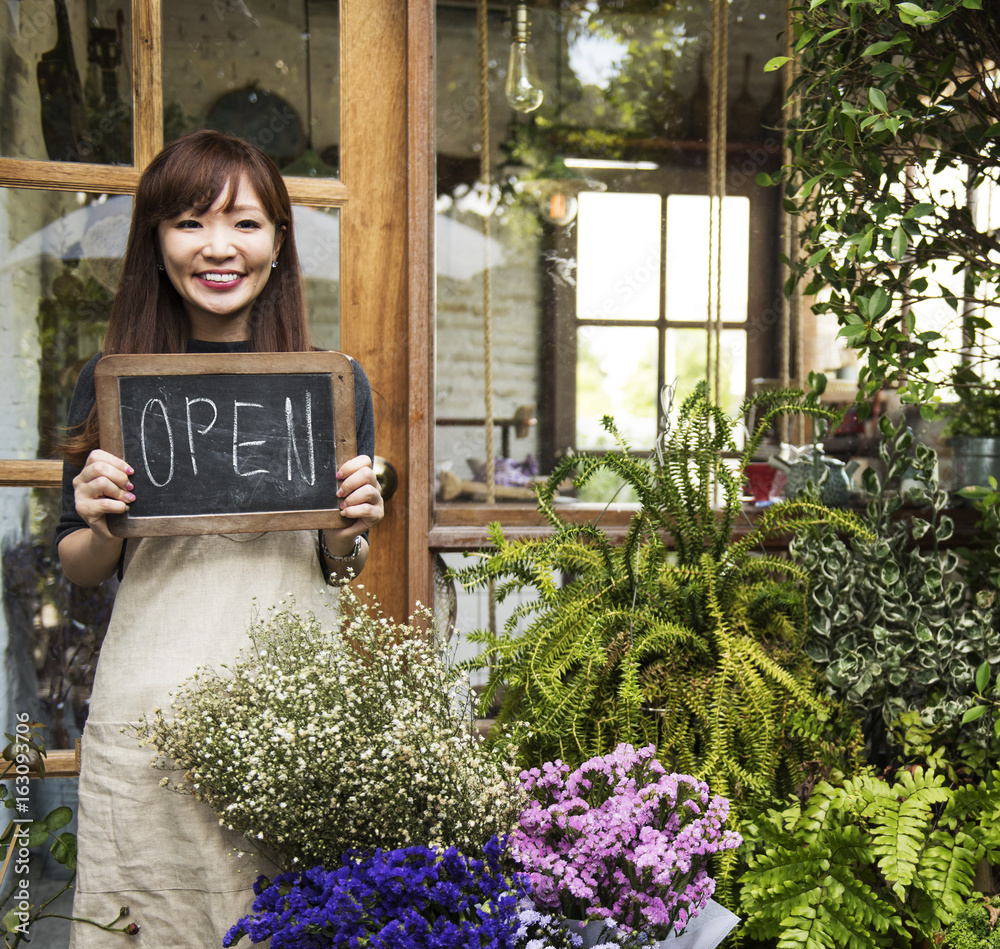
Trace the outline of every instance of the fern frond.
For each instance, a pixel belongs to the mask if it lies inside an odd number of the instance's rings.
[[[918,898],[918,911],[924,922],[932,928],[944,927],[951,923],[973,891],[977,865],[986,851],[975,838],[962,831],[956,833],[935,831],[928,842],[914,875],[916,885],[923,893],[923,899]]]

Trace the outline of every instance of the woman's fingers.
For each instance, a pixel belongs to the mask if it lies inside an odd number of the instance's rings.
[[[123,460],[107,452],[98,449],[90,453],[83,468],[73,480],[76,511],[92,529],[103,536],[111,537],[106,524],[106,515],[112,513],[124,513],[135,498],[130,477],[134,470]]]
[[[371,458],[362,455],[352,459],[341,466],[337,476],[339,482],[338,495],[340,499],[340,512],[344,517],[361,520],[366,528],[373,526],[380,522],[384,516],[383,500],[377,478],[372,468]]]

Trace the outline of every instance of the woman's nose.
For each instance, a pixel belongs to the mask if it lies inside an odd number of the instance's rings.
[[[203,251],[204,256],[216,259],[225,259],[234,255],[235,251],[228,228],[218,227],[209,227],[206,233],[206,241]]]

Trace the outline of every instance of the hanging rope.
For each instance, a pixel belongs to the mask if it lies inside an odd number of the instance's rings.
[[[801,330],[801,301],[796,284],[786,298],[783,293],[784,307],[781,336],[781,387],[788,389],[792,384],[792,340],[795,339],[797,348],[795,366],[797,376],[804,364],[803,337]],[[783,247],[785,260],[791,262],[795,260],[798,243],[798,225],[796,217],[783,210]],[[794,36],[792,12],[790,7],[786,10],[785,55],[791,57],[785,67],[786,90],[790,89],[795,77],[793,49]],[[789,101],[787,95],[783,108],[783,122],[786,133],[783,160],[783,166],[789,167],[793,157],[787,142],[787,132],[795,113],[794,104]],[[781,441],[790,443],[793,439],[793,426],[799,430],[804,422],[801,418],[791,419],[785,415],[781,423]],[[782,264],[781,278],[783,288],[792,273],[789,264]],[[804,432],[799,431],[796,443],[802,443]]]
[[[486,503],[495,503],[494,420],[491,286],[491,272],[489,254],[491,239],[491,213],[482,214],[483,253],[484,257],[483,276],[483,299],[485,430],[486,454],[485,470],[486,478]],[[480,127],[480,179],[485,198],[489,200],[491,185],[488,33],[488,17],[487,0],[479,0],[477,20],[478,34]]]
[[[717,403],[721,400],[722,261],[722,222],[723,200],[726,190],[726,134],[728,83],[728,0],[713,0],[708,146],[709,244],[707,333],[706,338],[706,372],[712,396]]]

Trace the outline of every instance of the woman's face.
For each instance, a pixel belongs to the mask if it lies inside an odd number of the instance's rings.
[[[235,203],[231,210],[224,211],[232,181],[203,215],[189,212],[162,222],[156,230],[166,275],[181,297],[190,321],[191,337],[214,341],[233,341],[247,338],[251,307],[268,280],[284,236],[265,213],[257,195],[242,178],[238,183]]]

